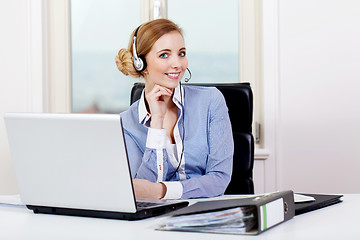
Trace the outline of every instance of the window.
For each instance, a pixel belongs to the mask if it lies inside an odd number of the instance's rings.
[[[120,48],[127,47],[130,34],[134,28],[140,24],[140,1],[116,0],[76,0],[71,2],[71,39],[72,85],[72,112],[86,112],[117,113],[125,109],[129,106],[130,90],[134,80],[123,75],[116,67],[114,58]]]
[[[239,77],[239,41],[238,0],[224,0],[220,1],[214,0],[184,0],[180,1],[174,0],[167,0],[168,18],[176,23],[183,29],[189,64],[189,68],[192,72],[192,82],[206,83],[207,82],[240,82]]]
[[[45,72],[49,70],[47,83],[48,87],[49,101],[43,104],[48,105],[49,112],[64,112],[79,111],[118,112],[125,109],[129,106],[129,96],[132,83],[139,80],[123,76],[116,68],[114,58],[119,48],[127,46],[131,31],[141,23],[148,20],[154,15],[148,10],[153,6],[155,1],[167,4],[166,8],[167,17],[177,23],[184,29],[186,45],[188,49],[189,66],[193,74],[191,82],[250,82],[254,93],[254,122],[262,123],[261,95],[261,10],[262,4],[261,0],[238,0],[210,1],[200,0],[195,1],[185,0],[180,1],[172,0],[139,0],[135,1],[121,0],[72,0],[44,1],[47,23],[45,29],[47,41],[44,47],[48,60],[43,68]],[[80,50],[90,46],[91,50],[109,51],[108,55],[101,58],[80,56]],[[87,9],[88,13],[79,14],[83,19],[75,19],[75,6],[72,7],[71,16],[71,25],[69,20],[71,4],[78,4],[79,9]],[[82,72],[76,72],[84,61],[77,61],[82,57],[89,62],[88,68]],[[107,41],[105,46],[95,46],[100,43],[96,36]],[[212,72],[215,67],[223,72],[217,76],[217,72]],[[92,6],[99,6],[91,11],[87,8]],[[92,82],[96,74],[99,82]],[[219,57],[213,56],[219,52],[224,55]],[[117,20],[110,20],[112,15]],[[111,82],[115,84],[110,90]],[[71,43],[77,39],[82,41]],[[93,69],[100,73],[92,73]],[[256,147],[262,147],[261,142]],[[209,48],[209,44],[216,47]],[[96,59],[101,62],[94,63]],[[86,29],[92,31],[86,33]]]
[[[120,48],[127,48],[130,34],[140,23],[141,15],[141,1],[109,0],[105,1],[97,0],[77,0],[71,2],[71,35],[72,89],[72,112],[84,112],[117,113],[128,108],[129,104],[131,86],[138,80],[125,76],[118,71],[114,62],[114,58]],[[213,0],[205,0],[197,1],[187,0],[181,1],[167,0],[167,16],[183,29],[189,62],[189,67],[192,73],[192,82],[239,82],[238,23],[238,0],[223,0],[219,10],[219,1]],[[206,10],[200,11],[206,5]]]

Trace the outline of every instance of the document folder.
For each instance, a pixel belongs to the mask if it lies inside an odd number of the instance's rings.
[[[302,194],[305,195],[310,196],[314,198],[316,200],[314,201],[300,203],[296,203],[295,206],[295,215],[298,215],[312,211],[329,206],[338,203],[342,202],[342,199],[343,195],[337,195],[317,194]]]
[[[205,232],[216,233],[237,234],[256,235],[273,227],[294,217],[295,213],[295,208],[293,191],[287,191],[277,192],[258,196],[243,198],[243,197],[227,199],[223,199],[208,201],[200,201],[188,207],[179,210],[172,213],[170,218],[166,219],[163,224],[161,224],[157,230],[182,231]]]

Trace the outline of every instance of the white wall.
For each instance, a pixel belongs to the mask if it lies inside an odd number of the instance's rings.
[[[3,118],[3,113],[10,111],[17,111],[21,112],[28,111],[28,83],[27,79],[28,73],[28,68],[27,29],[27,7],[26,0],[18,0],[14,1],[8,0],[0,0],[0,63],[0,194],[12,194],[17,192],[14,170],[11,162],[7,139]]]
[[[360,93],[360,1],[356,0],[278,0],[278,9],[279,71],[278,88],[279,96],[277,145],[278,189],[291,189],[302,192],[316,192],[343,193],[360,192]]]

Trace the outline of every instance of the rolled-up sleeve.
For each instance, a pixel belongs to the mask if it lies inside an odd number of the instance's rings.
[[[135,178],[147,179],[152,182],[159,182],[164,180],[164,176],[166,176],[168,169],[167,156],[165,148],[165,142],[167,137],[165,129],[156,129],[148,128],[148,132],[147,136],[146,147],[144,154],[142,158],[142,162],[138,169],[136,175],[135,173]]]
[[[181,183],[182,182],[176,181],[172,181],[174,182],[163,182],[165,185],[167,189],[166,193],[164,197],[164,199],[180,199],[183,194],[183,187]]]

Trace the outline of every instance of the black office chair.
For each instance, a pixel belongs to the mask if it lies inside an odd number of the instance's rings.
[[[233,83],[229,84],[190,84],[188,85],[214,86],[220,90],[224,96],[227,105],[229,110],[229,115],[232,126],[234,142],[233,172],[230,183],[225,192],[225,194],[253,194],[254,192],[253,174],[254,154],[254,139],[252,133],[253,105],[253,94],[249,83]],[[131,104],[140,98],[142,91],[144,87],[144,83],[135,83],[131,92]]]

